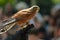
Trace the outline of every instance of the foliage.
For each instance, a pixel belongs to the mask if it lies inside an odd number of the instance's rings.
[[[52,0],[53,3],[56,4],[60,3],[60,0]]]
[[[4,6],[5,4],[9,2],[9,3],[14,4],[15,4],[15,0],[0,0],[0,6]]]

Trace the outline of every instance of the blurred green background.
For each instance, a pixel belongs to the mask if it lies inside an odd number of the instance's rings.
[[[26,4],[27,2],[29,6],[35,5],[36,3],[36,5],[40,6],[41,10],[40,11],[42,14],[42,16],[44,11],[44,14],[49,15],[50,13],[50,8],[54,5],[60,3],[60,0],[0,0],[0,6],[4,7],[5,4],[9,2],[10,3],[14,6],[17,2],[22,1],[26,2]]]

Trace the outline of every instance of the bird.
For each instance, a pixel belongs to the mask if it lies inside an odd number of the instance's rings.
[[[31,19],[39,12],[40,8],[39,6],[35,5],[31,7],[26,9],[21,10],[16,13],[12,16],[6,20],[3,21],[2,24],[4,26],[1,30],[0,28],[0,34],[2,34],[6,32],[12,28],[13,28],[13,26],[17,24],[23,28],[25,28],[23,27],[27,25],[29,20]],[[21,26],[22,23],[23,26]],[[23,25],[24,24],[26,25]]]

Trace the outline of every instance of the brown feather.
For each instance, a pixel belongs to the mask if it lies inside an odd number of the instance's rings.
[[[14,15],[13,14],[12,18],[16,18],[17,19],[18,18],[19,21],[15,22],[18,24],[22,24],[27,22],[36,15],[36,12],[37,14],[40,8],[37,6],[32,6],[32,7],[25,9],[22,10],[18,12]],[[18,15],[19,16],[17,16],[17,15]]]

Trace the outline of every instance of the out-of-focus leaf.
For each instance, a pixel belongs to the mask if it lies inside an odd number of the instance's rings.
[[[52,0],[53,3],[56,4],[60,3],[60,0]]]

